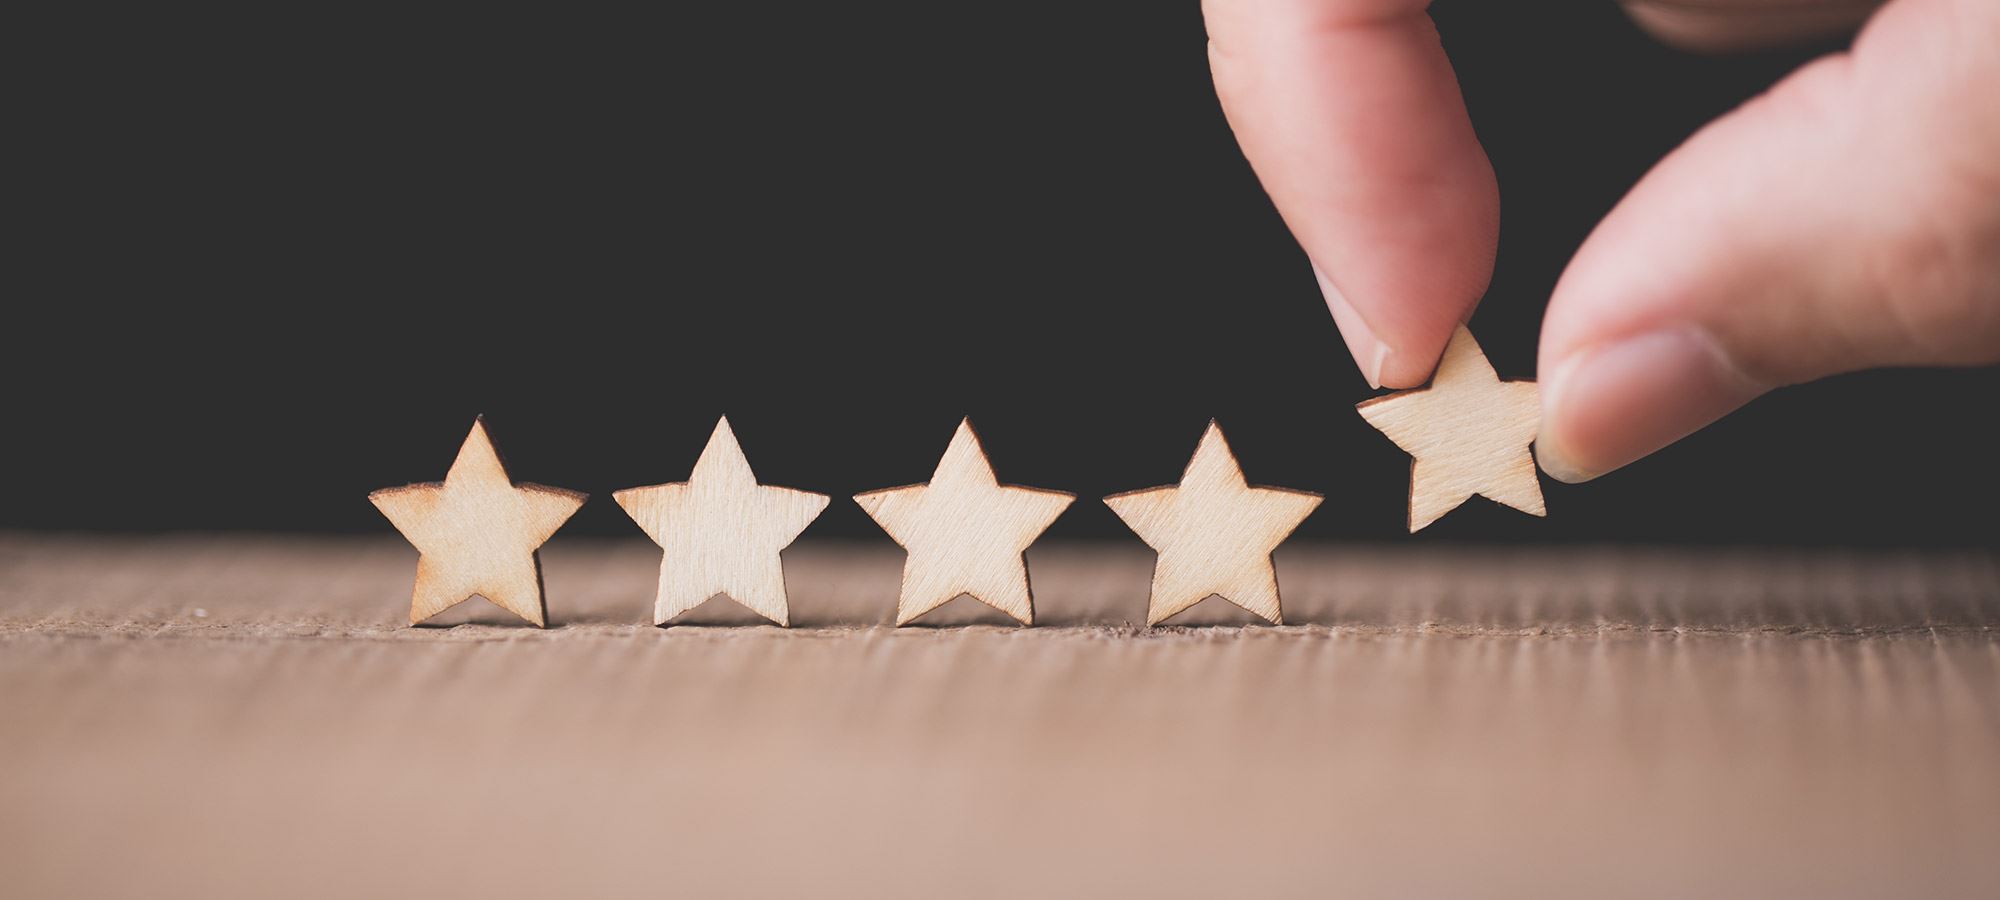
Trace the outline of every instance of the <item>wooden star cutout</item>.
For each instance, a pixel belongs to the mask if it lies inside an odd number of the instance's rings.
[[[1414,533],[1477,494],[1538,517],[1547,514],[1530,448],[1538,432],[1540,409],[1538,386],[1532,381],[1502,381],[1463,324],[1452,337],[1428,387],[1379,397],[1357,404],[1360,415],[1412,456],[1408,530]]]
[[[719,420],[687,482],[630,488],[613,493],[614,499],[663,550],[653,621],[657,626],[721,593],[783,627],[790,624],[781,553],[828,506],[828,495],[759,484],[725,416]]]
[[[1155,625],[1214,594],[1274,624],[1281,622],[1281,609],[1272,553],[1324,499],[1318,493],[1249,485],[1217,424],[1211,421],[1178,484],[1123,493],[1104,498],[1104,502],[1158,554],[1149,602],[1148,625]]]
[[[929,483],[856,494],[855,500],[907,553],[896,623],[901,626],[964,593],[1026,624],[1033,624],[1033,605],[1024,551],[1075,499],[1073,493],[1000,484],[968,420],[960,424]]]
[[[420,552],[411,610],[413,625],[477,594],[541,627],[547,622],[537,550],[584,504],[586,493],[511,481],[481,418],[475,421],[444,481],[377,490],[368,498]]]

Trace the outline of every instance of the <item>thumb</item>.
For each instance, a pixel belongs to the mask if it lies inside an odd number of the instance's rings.
[[[1651,171],[1585,241],[1554,291],[1540,344],[1543,420],[1537,455],[1548,474],[1563,481],[1586,481],[1668,445],[1773,388],[1846,371],[1884,365],[1970,365],[2000,360],[2000,107],[1990,93],[2000,82],[2000,5],[1980,0],[1898,0],[1877,13],[1849,53],[1821,59],[1698,134]]]

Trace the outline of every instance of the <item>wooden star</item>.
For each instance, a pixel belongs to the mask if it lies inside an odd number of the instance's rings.
[[[1178,484],[1111,495],[1103,501],[1158,554],[1149,602],[1148,625],[1155,625],[1214,594],[1274,624],[1281,622],[1281,609],[1272,553],[1323,500],[1320,494],[1281,488],[1249,486],[1218,425],[1211,421]]]
[[[960,424],[929,483],[856,494],[855,500],[907,553],[897,615],[899,627],[965,593],[1025,624],[1033,622],[1033,605],[1024,551],[1075,499],[1073,493],[1000,484],[968,420]]]
[[[1360,415],[1412,456],[1408,530],[1414,533],[1477,494],[1538,517],[1547,514],[1530,448],[1538,432],[1540,409],[1537,385],[1531,381],[1502,381],[1463,324],[1452,337],[1428,387],[1379,397],[1357,404]]]
[[[614,499],[664,551],[653,618],[657,626],[721,593],[783,627],[790,624],[781,553],[828,506],[828,495],[759,484],[725,416],[719,420],[687,482],[630,488],[613,493]]]
[[[584,504],[586,493],[511,481],[481,418],[475,421],[443,483],[423,483],[374,491],[368,498],[420,552],[411,610],[413,625],[477,594],[541,627],[547,622],[537,550]]]

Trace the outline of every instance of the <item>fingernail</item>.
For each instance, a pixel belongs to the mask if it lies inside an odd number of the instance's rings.
[[[1325,300],[1352,355],[1371,388],[1380,389],[1382,385],[1381,373],[1391,352],[1389,346],[1379,338],[1315,262],[1312,269]]]
[[[1768,390],[1740,372],[1717,342],[1695,327],[1681,327],[1645,333],[1586,348],[1557,363],[1541,384],[1544,415],[1535,450],[1540,467],[1551,477],[1568,484],[1588,481],[1642,458],[1723,417]]]

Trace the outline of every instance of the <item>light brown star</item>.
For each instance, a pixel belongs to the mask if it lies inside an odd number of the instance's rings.
[[[1379,397],[1357,404],[1360,415],[1412,456],[1408,529],[1414,533],[1477,494],[1533,515],[1544,516],[1546,510],[1530,448],[1538,432],[1540,409],[1537,385],[1531,381],[1502,381],[1463,324],[1450,341],[1428,387]]]
[[[1281,622],[1281,609],[1272,553],[1322,501],[1320,494],[1281,488],[1249,486],[1218,425],[1211,421],[1178,484],[1112,495],[1103,501],[1158,554],[1149,602],[1148,625],[1155,625],[1214,594],[1274,624]]]
[[[725,416],[717,424],[687,482],[631,488],[614,492],[613,498],[663,550],[654,617],[659,625],[720,593],[782,626],[790,624],[781,553],[829,505],[828,495],[759,484]]]
[[[896,623],[900,626],[964,593],[1005,613],[1024,624],[1033,624],[1033,605],[1024,551],[1074,500],[1072,493],[1000,484],[968,420],[960,424],[929,483],[861,493],[853,498],[907,553]]]
[[[420,552],[411,610],[413,625],[477,594],[540,627],[547,623],[537,551],[583,504],[587,494],[540,485],[512,483],[481,419],[476,420],[443,482],[414,484],[375,491],[368,498]]]

